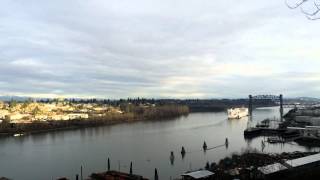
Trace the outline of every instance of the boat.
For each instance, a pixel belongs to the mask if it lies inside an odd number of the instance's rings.
[[[269,128],[270,126],[270,120],[268,119],[266,119],[262,121],[256,125],[256,127],[263,128]]]
[[[227,110],[228,115],[228,119],[242,119],[240,118],[245,117],[249,115],[248,110],[248,108],[231,108]]]
[[[245,129],[244,132],[244,136],[247,137],[252,137],[259,136],[261,134],[262,130],[261,128],[250,127],[250,128]]]
[[[267,142],[271,144],[276,143],[284,143],[286,142],[282,139],[277,137],[269,137],[267,140]]]
[[[12,136],[17,137],[19,137],[25,135],[21,133],[17,133]]]

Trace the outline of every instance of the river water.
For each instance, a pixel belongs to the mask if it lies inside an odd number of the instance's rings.
[[[133,172],[144,176],[153,179],[154,173],[154,167],[158,169],[160,179],[173,179],[188,170],[195,170],[204,167],[207,161],[212,162],[217,162],[221,159],[233,153],[240,153],[248,149],[255,149],[262,152],[261,144],[262,137],[254,139],[249,141],[244,139],[243,132],[247,125],[248,118],[243,118],[239,120],[228,120],[225,112],[218,113],[192,113],[187,116],[163,121],[138,122],[126,124],[121,124],[110,126],[98,127],[38,134],[20,137],[9,137],[0,139],[0,177],[3,176],[18,180],[46,180],[55,179],[59,177],[67,177],[71,179],[75,179],[75,174],[80,174],[80,167],[83,166],[83,173],[86,178],[90,173],[104,171],[107,166],[106,159],[110,156],[111,164],[111,169],[129,172],[129,165],[132,160],[133,164]],[[300,146],[294,143],[287,143],[282,145],[276,144],[266,144],[263,152],[274,152],[315,151],[315,149]],[[260,108],[254,110],[253,122],[261,121],[265,118],[270,118],[279,117],[279,107],[272,107],[270,108]],[[229,141],[229,147],[223,146],[209,150],[205,154],[202,150],[203,141],[206,141],[208,148],[214,147],[224,144],[226,137]],[[183,160],[180,154],[183,145],[187,152]],[[170,161],[170,152],[174,150],[175,158],[172,165]]]

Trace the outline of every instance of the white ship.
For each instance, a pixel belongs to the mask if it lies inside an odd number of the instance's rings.
[[[249,115],[248,110],[248,108],[232,108],[227,110],[228,114],[228,119],[239,119],[241,118]]]
[[[12,136],[17,137],[19,137],[25,135],[21,133],[17,133]]]

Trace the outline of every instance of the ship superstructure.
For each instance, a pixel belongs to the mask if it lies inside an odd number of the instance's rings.
[[[231,119],[240,119],[240,118],[248,116],[249,114],[248,108],[232,108],[227,110],[228,114],[228,118]]]

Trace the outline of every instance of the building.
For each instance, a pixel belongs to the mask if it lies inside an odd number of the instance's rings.
[[[8,110],[0,110],[0,119],[5,119],[6,116],[10,114]]]
[[[70,120],[79,119],[88,119],[89,117],[89,115],[88,114],[80,113],[70,113],[72,114],[68,114]]]
[[[52,120],[58,120],[56,121],[63,120],[69,120],[69,116],[67,115],[54,115],[47,117]]]
[[[301,177],[305,176],[312,177],[313,173],[318,175],[315,177],[319,177],[320,163],[320,153],[300,158],[289,160],[287,160],[282,163],[277,163],[257,168],[258,172],[257,177],[259,179],[271,179],[269,180],[277,179],[281,179]]]
[[[293,168],[306,168],[315,166],[319,166],[320,164],[320,153],[318,153],[313,155],[312,155],[296,159],[290,160],[285,161],[285,165],[287,165]]]
[[[31,115],[29,114],[13,113],[15,114],[10,114],[5,117],[7,118],[11,121],[21,120],[25,118],[30,118]]]
[[[34,118],[34,120],[43,121],[47,120],[48,118],[48,116],[46,115],[35,115]]]
[[[273,164],[264,166],[257,169],[258,171],[258,178],[261,179],[278,179],[282,177],[285,174],[288,169],[285,165],[279,163],[275,163]]]
[[[198,170],[200,171],[196,171],[187,173],[181,175],[183,179],[184,180],[193,180],[197,179],[202,180],[208,180],[213,179],[214,173],[210,171],[206,170]]]

